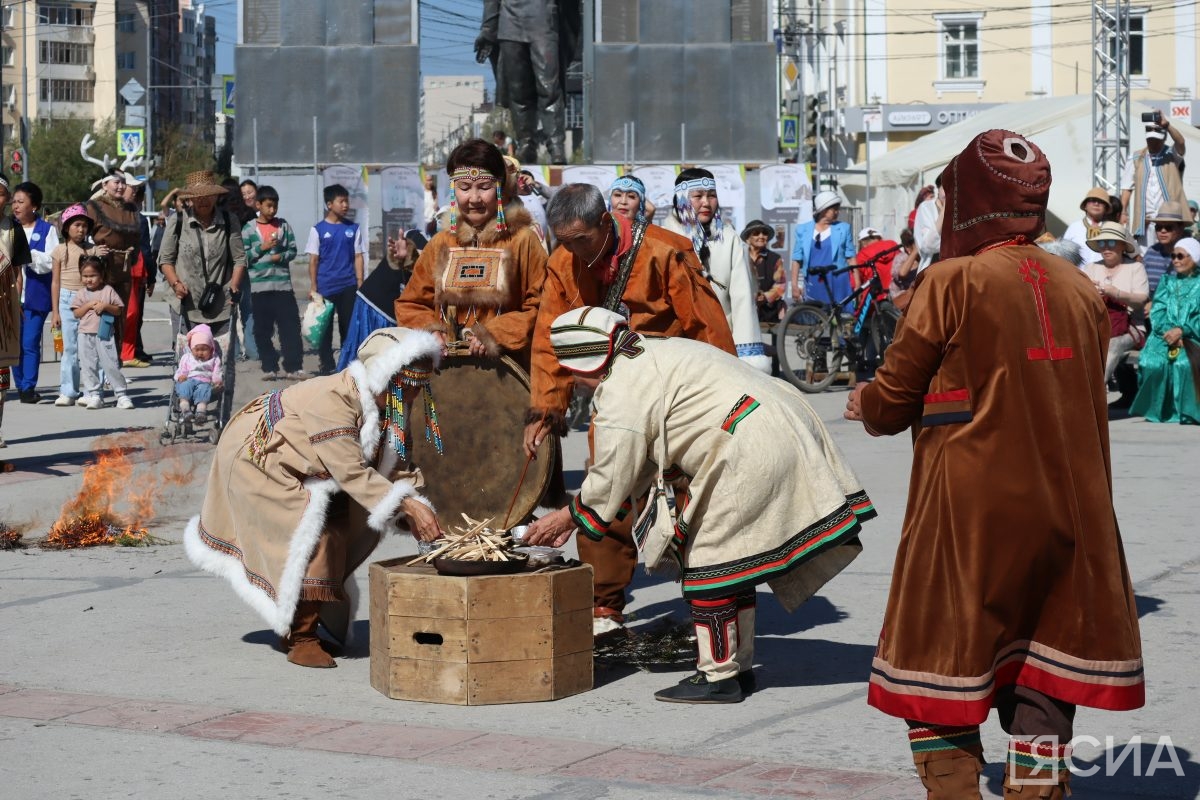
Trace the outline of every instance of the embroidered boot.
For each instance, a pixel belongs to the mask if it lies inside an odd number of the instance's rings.
[[[697,640],[698,655],[697,672],[676,685],[655,693],[656,700],[677,703],[739,703],[745,698],[738,680],[739,667],[735,656],[739,647],[737,598],[730,597],[711,600],[690,600]]]
[[[314,601],[302,601],[298,603],[292,623],[289,638],[288,661],[296,665],[315,668],[332,668],[337,666],[336,661],[322,648],[317,632],[320,602]]]
[[[1035,743],[1015,737],[1010,739],[1010,743],[1004,782],[1004,797],[1013,800],[1060,800],[1071,795],[1069,780],[1071,774],[1068,765],[1069,745],[1058,745],[1051,743]]]
[[[983,761],[978,727],[960,728],[940,726],[912,727],[908,733],[917,772],[927,792],[926,800],[982,800],[979,784]]]
[[[743,694],[748,696],[757,690],[757,680],[753,670],[755,624],[756,610],[756,594],[752,591],[737,598],[737,646],[735,657],[738,666],[737,681]]]

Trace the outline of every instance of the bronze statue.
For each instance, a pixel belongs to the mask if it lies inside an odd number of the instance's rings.
[[[474,44],[477,63],[491,60],[496,80],[496,103],[510,111],[518,144],[518,158],[524,163],[537,163],[539,143],[544,141],[552,163],[566,163],[565,142],[565,74],[568,64],[577,57],[582,13],[580,0],[485,0],[481,31]]]

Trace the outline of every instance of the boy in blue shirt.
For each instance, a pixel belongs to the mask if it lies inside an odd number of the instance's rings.
[[[326,212],[324,219],[313,227],[309,235],[306,251],[309,255],[310,299],[320,294],[327,303],[332,303],[337,317],[340,341],[344,342],[347,336],[357,290],[364,278],[365,239],[360,226],[345,219],[350,210],[349,193],[341,184],[333,184],[324,189]],[[331,374],[336,367],[332,352],[332,324],[323,335],[318,347],[319,369],[322,374]]]

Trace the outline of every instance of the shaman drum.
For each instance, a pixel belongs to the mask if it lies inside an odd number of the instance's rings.
[[[431,501],[443,526],[462,523],[461,512],[477,520],[492,519],[492,527],[500,528],[526,465],[523,438],[526,414],[530,403],[530,381],[527,373],[509,357],[494,359],[452,354],[444,359],[431,384],[444,445],[444,454],[439,456],[432,443],[425,440],[423,403],[413,403],[411,427],[413,462],[422,469],[426,482],[423,492]],[[535,509],[546,488],[555,464],[556,436],[546,436],[539,448],[536,459],[529,463],[528,470],[507,522],[510,527],[520,523]]]

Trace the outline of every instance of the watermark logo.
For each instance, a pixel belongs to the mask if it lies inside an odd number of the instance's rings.
[[[1160,736],[1153,744],[1153,751],[1144,763],[1143,754],[1149,751],[1151,743],[1140,736],[1134,736],[1125,742],[1119,744],[1114,736],[1106,736],[1103,741],[1091,734],[1073,737],[1064,748],[1055,736],[1015,737],[1009,753],[1010,763],[1025,767],[1028,773],[1014,778],[1019,785],[1037,786],[1058,785],[1064,769],[1079,777],[1091,777],[1103,771],[1105,778],[1123,774],[1127,776],[1152,778],[1157,774],[1170,774],[1181,778],[1185,776],[1183,764],[1170,736]],[[1104,749],[1104,758],[1088,762],[1076,763],[1077,751],[1081,745],[1090,750]]]

